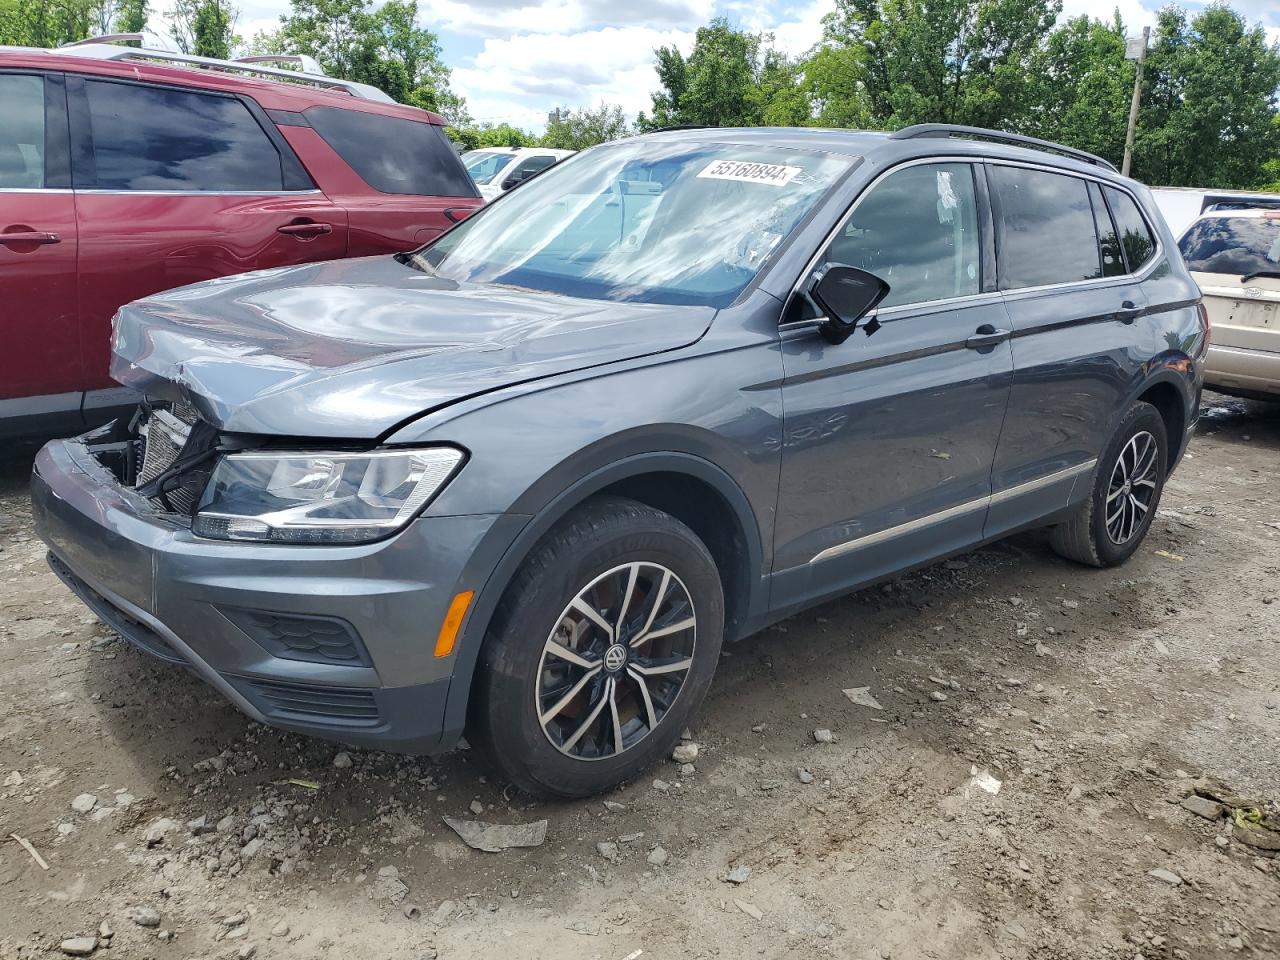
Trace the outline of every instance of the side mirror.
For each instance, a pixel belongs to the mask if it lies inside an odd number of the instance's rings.
[[[838,264],[829,264],[812,274],[805,291],[827,318],[819,327],[819,331],[827,341],[833,344],[843,343],[855,330],[859,321],[875,308],[891,290],[889,284],[877,276],[861,269]]]
[[[509,190],[518,185],[528,178],[530,171],[518,171],[510,174],[502,181],[501,187],[504,191]]]

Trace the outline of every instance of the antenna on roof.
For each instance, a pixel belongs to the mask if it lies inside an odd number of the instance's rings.
[[[106,34],[60,44],[60,48],[66,48],[96,44],[103,44],[133,42],[137,43],[141,48],[162,51],[170,53],[182,53],[174,39],[148,30],[138,32]]]

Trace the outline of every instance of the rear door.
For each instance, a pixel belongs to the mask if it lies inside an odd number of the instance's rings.
[[[993,470],[993,503],[985,533],[989,538],[1038,519],[1068,504],[1078,483],[1087,481],[1121,402],[1131,386],[1133,345],[1147,339],[1142,348],[1155,356],[1164,345],[1152,323],[1141,320],[1147,299],[1134,275],[1146,269],[1155,250],[1155,242],[1140,215],[1137,222],[1144,238],[1118,234],[1103,194],[1110,188],[1088,178],[1034,166],[991,161],[987,166],[996,225],[1000,285],[1013,326],[1014,383]],[[1125,250],[1133,251],[1132,270]]]
[[[246,271],[341,257],[347,253],[346,213],[317,189],[275,127],[249,98],[159,85],[85,77],[67,77],[80,243],[79,287],[82,337],[80,348],[87,386],[86,408],[121,402],[127,393],[108,377],[110,319],[122,304],[169,288]]]
[[[350,256],[361,256],[410,250],[434,239],[481,204],[476,186],[443,130],[438,124],[346,108],[315,106],[302,111],[301,118],[282,128],[292,140],[309,144],[305,154],[309,159],[317,150],[326,151],[341,163],[321,163],[325,192],[348,211],[351,229]]]
[[[63,75],[0,71],[0,226],[0,376],[0,422],[32,417],[51,430],[78,426],[83,383],[77,324],[76,284],[77,232],[74,197],[71,188]]]
[[[992,465],[1012,379],[1008,318],[994,282],[988,210],[980,166],[965,162],[930,162],[898,168],[865,191],[818,261],[864,268],[889,283],[891,291],[877,312],[878,327],[870,337],[860,329],[841,345],[826,343],[811,324],[789,313],[782,326],[784,437],[775,542],[774,604],[787,608],[980,541],[988,505]]]

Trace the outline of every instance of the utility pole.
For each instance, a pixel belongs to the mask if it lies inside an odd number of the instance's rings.
[[[1129,175],[1134,144],[1140,102],[1144,63],[1150,36],[1150,28],[1144,26],[1140,42],[1136,37],[1126,43],[1126,59],[1136,60],[1136,73],[1128,121],[1121,173],[1124,177]]]

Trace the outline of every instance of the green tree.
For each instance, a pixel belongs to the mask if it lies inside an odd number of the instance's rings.
[[[541,146],[559,149],[581,150],[594,145],[627,136],[631,132],[621,106],[614,104],[601,103],[598,107],[587,107],[571,110],[556,109],[549,116],[546,130],[541,140]]]
[[[693,52],[686,58],[674,47],[662,47],[655,51],[660,90],[652,96],[652,116],[641,113],[637,125],[644,130],[676,125],[733,126],[806,122],[810,116],[807,97],[803,91],[799,69],[771,47],[772,35],[755,34],[733,28],[726,18],[716,18],[696,32]]]
[[[169,22],[170,34],[183,52],[200,56],[228,59],[237,41],[234,35],[234,27],[240,11],[227,0],[176,0],[173,7],[166,15]]]
[[[1267,182],[1266,164],[1280,155],[1280,126],[1276,125],[1277,91],[1280,86],[1280,46],[1269,42],[1261,25],[1250,27],[1242,16],[1225,6],[1211,6],[1190,20],[1183,10],[1170,6],[1159,11],[1155,42],[1147,57],[1133,168],[1133,176],[1151,184],[1248,188]]]
[[[887,128],[932,121],[995,127],[1015,125],[1033,108],[1032,63],[1060,10],[1060,0],[883,0],[836,0],[836,9],[824,18],[823,49],[850,52],[835,58],[828,54],[818,74],[824,81],[817,89],[822,111],[865,117],[869,126]],[[840,92],[865,104],[841,104],[832,97]]]
[[[130,33],[136,33],[142,31],[146,26],[149,14],[147,0],[122,0],[116,15],[114,27],[117,32]]]
[[[465,128],[471,123],[463,100],[450,89],[450,69],[443,63],[436,34],[418,25],[418,0],[389,0],[376,10],[369,0],[291,0],[291,13],[282,17],[280,30],[255,36],[250,46],[256,51],[309,54],[332,76],[378,86],[396,100],[439,112],[455,128]]]
[[[1122,158],[1135,66],[1125,59],[1125,29],[1117,14],[1109,24],[1083,16],[1068,19],[1053,30],[1031,62],[1032,88],[1031,105],[1014,129],[1099,154],[1119,166]]]

